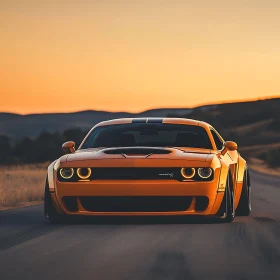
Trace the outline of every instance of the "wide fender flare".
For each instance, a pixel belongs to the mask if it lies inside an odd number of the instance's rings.
[[[220,169],[221,167],[219,181],[217,192],[225,192],[227,180],[228,174],[230,171],[230,166],[226,161],[221,158],[220,159]]]
[[[47,177],[49,189],[50,193],[54,193],[56,189],[55,183],[57,178],[56,179],[57,173],[57,171],[60,164],[60,160],[58,159],[53,162],[48,166]]]
[[[217,189],[217,194],[215,202],[211,211],[211,215],[212,214],[216,215],[220,210],[221,209],[224,197],[227,184],[227,181],[228,175],[230,171],[230,167],[228,163],[220,157],[216,157],[216,161],[215,165],[220,167],[219,179]]]
[[[238,169],[237,169],[235,181],[236,181],[235,186],[235,209],[237,208],[239,203],[242,192],[243,185],[243,181],[245,173],[248,167],[246,162],[243,158],[239,156],[238,159]]]
[[[57,179],[57,171],[60,165],[60,159],[58,159],[50,164],[48,167],[47,178],[48,183],[47,185],[49,188],[50,197],[51,197],[53,204],[56,210],[59,214],[63,214],[64,213],[59,204],[58,201],[56,193],[56,185],[55,183]]]

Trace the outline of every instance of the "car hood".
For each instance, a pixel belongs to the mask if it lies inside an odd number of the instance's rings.
[[[179,148],[141,147],[127,147],[122,148],[105,148],[91,149],[77,150],[75,153],[63,156],[60,160],[60,163],[65,166],[94,166],[139,166],[152,164],[153,165],[157,162],[166,162],[170,160],[206,162],[208,159],[212,158],[210,154],[215,154],[214,150],[195,148]]]

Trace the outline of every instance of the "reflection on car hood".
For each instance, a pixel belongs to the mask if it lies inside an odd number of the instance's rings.
[[[133,160],[140,159],[150,160],[155,159],[172,160],[176,159],[192,161],[206,161],[210,154],[216,153],[214,151],[209,149],[195,148],[184,148],[180,147],[176,148],[148,147],[124,147],[120,148],[101,148],[78,150],[74,154],[70,154],[61,158],[61,162],[89,161],[117,159],[122,160],[135,159]]]

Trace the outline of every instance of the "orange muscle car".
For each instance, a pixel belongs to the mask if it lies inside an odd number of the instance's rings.
[[[62,148],[67,153],[49,165],[46,183],[44,205],[45,217],[52,222],[57,222],[70,215],[127,216],[166,216],[170,215],[207,216],[217,217],[220,221],[229,222],[233,221],[235,214],[246,216],[251,213],[251,192],[249,172],[246,162],[237,151],[237,144],[230,141],[225,142],[213,127],[205,122],[188,119],[172,118],[128,118],[106,121],[102,122],[93,127],[82,142],[76,151],[75,143],[71,141],[64,143]]]

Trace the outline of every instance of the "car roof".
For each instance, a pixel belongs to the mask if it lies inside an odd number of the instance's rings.
[[[153,117],[149,118],[150,117],[147,117],[143,118],[126,118],[114,119],[105,121],[98,123],[95,127],[111,125],[120,124],[139,123],[161,123],[178,124],[193,125],[205,127],[209,127],[211,126],[207,123],[202,121],[192,119],[180,118],[157,118]]]

